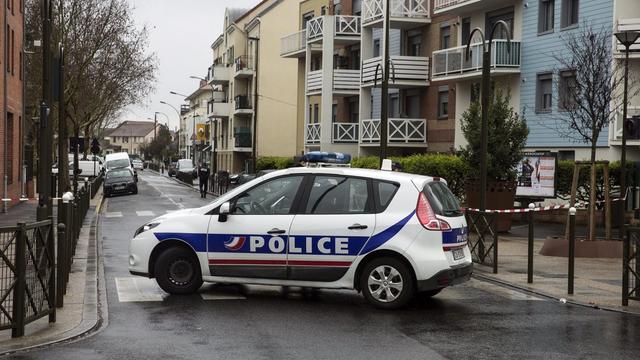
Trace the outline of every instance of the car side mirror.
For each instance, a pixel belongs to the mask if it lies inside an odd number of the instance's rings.
[[[218,221],[221,222],[226,222],[230,213],[230,202],[225,202],[220,206],[219,213]]]

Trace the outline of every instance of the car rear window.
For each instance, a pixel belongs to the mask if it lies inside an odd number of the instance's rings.
[[[381,181],[374,181],[374,188],[376,191],[377,209],[379,212],[384,211],[389,204],[393,198],[400,185],[393,183]]]
[[[426,196],[435,214],[448,217],[458,216],[462,215],[459,202],[444,182],[434,181],[425,185],[423,192]]]

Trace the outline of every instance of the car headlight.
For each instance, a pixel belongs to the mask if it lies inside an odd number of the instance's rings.
[[[140,234],[144,232],[152,229],[156,227],[161,224],[158,222],[154,222],[156,223],[151,223],[144,225],[136,230],[135,235],[134,233],[134,238],[138,236]]]

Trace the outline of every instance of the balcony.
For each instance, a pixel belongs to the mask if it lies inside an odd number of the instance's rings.
[[[417,119],[395,118],[388,121],[388,145],[392,146],[413,147],[427,147],[427,123],[425,119]],[[378,146],[380,142],[380,119],[375,119],[371,120],[361,120],[360,143],[363,146],[375,145]]]
[[[240,96],[236,96],[234,100],[235,104],[235,108],[234,115],[249,115],[253,114],[253,109],[252,102],[250,97],[246,95],[238,95]]]
[[[305,144],[308,145],[313,145],[320,144],[321,131],[321,127],[320,123],[315,123],[311,124],[306,124],[305,137]]]
[[[238,79],[239,78],[251,78],[254,74],[255,65],[251,56],[244,55],[236,58],[234,62],[235,71],[234,78]]]
[[[482,71],[482,43],[471,44],[471,52],[468,60],[465,58],[466,46],[462,46],[433,52],[433,63],[432,80],[446,80],[479,77]],[[491,52],[491,71],[495,74],[511,74],[520,72],[521,56],[521,41],[511,41],[511,48],[508,52],[507,40],[493,40]]]
[[[230,79],[230,68],[225,65],[216,64],[212,66],[209,70],[208,79],[209,84],[214,85],[224,85],[228,83]]]
[[[391,56],[392,65],[391,67],[389,87],[394,88],[401,88],[425,86],[429,86],[429,63],[430,59],[427,57],[401,56]],[[361,83],[362,87],[371,87],[382,82],[382,67],[377,66],[382,63],[380,56],[363,61],[362,70],[362,76]]]
[[[334,40],[339,43],[352,43],[360,41],[361,29],[361,18],[358,16],[352,16],[338,15],[334,16],[322,16],[311,19],[307,24],[307,42],[323,41],[324,29],[325,24],[334,24],[335,34]]]
[[[229,103],[225,101],[223,102],[218,102],[214,101],[208,103],[208,110],[207,114],[209,118],[229,118],[231,108]]]
[[[358,143],[358,135],[359,123],[333,123],[332,142],[335,143]]]
[[[392,28],[411,28],[424,25],[430,23],[430,0],[389,0],[390,4],[390,24]],[[378,27],[382,27],[384,15],[384,0],[364,0],[362,4],[362,11],[363,17],[362,22],[362,26]]]
[[[251,128],[247,127],[234,127],[234,151],[243,152],[252,152],[252,137]]]
[[[281,38],[281,57],[290,58],[300,58],[305,57],[306,53],[306,40],[307,42],[306,30],[302,30],[297,32]]]
[[[621,145],[622,139],[623,126],[622,107],[620,106],[615,117],[614,121],[612,121],[610,130],[611,136],[610,134],[611,144],[614,145]],[[640,132],[635,133],[635,134],[627,132],[627,144],[630,145],[636,146],[640,145]],[[634,116],[640,116],[640,105],[629,105],[627,108],[627,118],[631,118]]]
[[[358,95],[360,87],[360,70],[335,69],[333,75],[333,93],[337,95]],[[319,94],[322,92],[323,76],[323,70],[310,71],[307,76],[307,95]]]
[[[182,104],[180,107],[180,114],[181,116],[186,114],[190,112],[191,110],[189,105],[187,104]]]
[[[619,19],[617,26],[617,31],[640,31],[640,18],[633,19]],[[636,59],[640,58],[640,42],[636,41],[637,42],[630,47],[630,52],[629,57]],[[617,47],[614,53],[614,57],[619,58],[624,58],[625,54],[626,48],[621,44],[614,38]]]

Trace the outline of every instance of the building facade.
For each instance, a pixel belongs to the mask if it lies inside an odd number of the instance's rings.
[[[15,201],[4,203],[6,207],[16,203],[22,195],[33,196],[32,185],[26,179],[28,173],[25,159],[24,142],[24,133],[25,127],[23,122],[24,100],[24,55],[23,51],[24,27],[24,5],[22,1],[8,1],[0,10],[0,19],[2,19],[4,36],[0,42],[0,50],[2,54],[0,61],[3,70],[0,75],[2,82],[0,89],[0,105],[4,114],[0,118],[0,177],[3,198],[10,198]]]
[[[113,153],[117,149],[122,152],[126,152],[133,155],[142,155],[141,147],[151,142],[154,138],[154,122],[150,121],[132,121],[128,120],[119,124],[116,128],[111,130],[104,138],[108,143],[110,148],[114,150]]]

